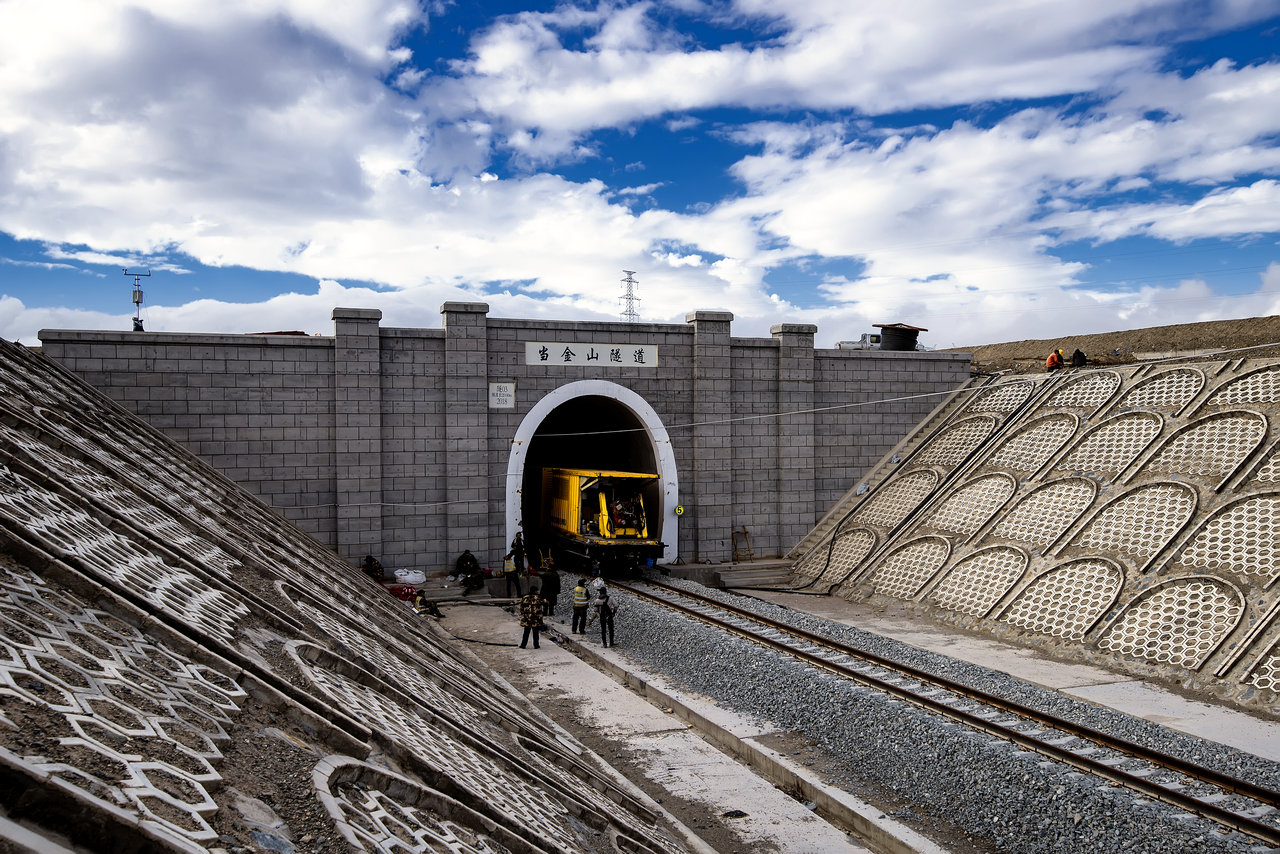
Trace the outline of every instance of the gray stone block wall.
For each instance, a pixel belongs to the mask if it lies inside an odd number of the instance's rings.
[[[820,517],[892,447],[933,411],[946,394],[968,379],[968,362],[955,359],[957,354],[949,353],[843,350],[819,350],[815,352],[815,407],[826,410],[815,415],[815,453],[814,510]]]
[[[767,339],[732,339],[731,360],[731,423],[729,427],[733,463],[731,484],[732,508],[731,530],[746,530],[753,552],[767,554],[777,550],[779,533],[778,492],[783,472],[778,462],[779,434],[783,422],[777,417],[781,410],[777,380],[779,352],[777,342]]]
[[[336,546],[335,495],[334,338],[281,335],[199,335],[73,331],[43,331],[44,352],[217,467],[224,474],[281,510],[295,523],[330,546]]]
[[[447,493],[443,514],[445,523],[444,537],[428,551],[436,557],[426,562],[429,567],[446,564],[448,555],[459,554],[474,543],[488,541],[490,513],[487,387],[488,379],[488,338],[486,321],[487,305],[474,303],[446,303],[442,309],[444,336],[444,393],[443,408],[445,451],[444,468]]]
[[[383,553],[383,492],[382,365],[379,326],[381,311],[366,309],[337,309],[332,313],[335,324],[334,451],[339,463],[335,485],[337,546],[339,553],[350,556]]]
[[[381,550],[386,566],[418,566],[419,557],[440,550],[434,544],[445,541],[447,526],[438,509],[445,505],[448,495],[445,467],[443,333],[439,330],[383,329],[381,339],[382,458],[382,530],[398,533],[385,539]]]
[[[731,419],[735,395],[732,386],[730,327],[732,316],[729,312],[700,311],[689,314],[686,319],[694,328],[693,378],[692,389],[693,419],[692,436],[693,468],[698,474],[688,491],[692,498],[690,520],[693,527],[692,560],[725,560],[731,556],[731,534],[734,523],[733,485],[735,477]]]
[[[449,303],[442,308],[442,329],[382,328],[378,310],[335,308],[335,336],[220,335],[42,330],[44,352],[208,461],[349,559],[379,553],[388,567],[445,570],[465,547],[497,566],[508,542],[508,466],[515,438],[533,409],[574,382],[622,389],[641,398],[667,433],[684,514],[675,551],[684,561],[730,559],[733,529],[747,528],[756,557],[783,554],[882,456],[934,408],[939,397],[968,379],[968,356],[917,352],[815,350],[813,325],[781,324],[765,339],[731,338],[729,312],[692,312],[684,324],[625,324],[489,318],[485,304]],[[600,346],[625,341],[658,347],[658,367],[525,364],[528,341],[569,341]],[[490,383],[514,383],[514,406],[490,407]]]
[[[778,537],[770,552],[783,554],[812,527],[815,521],[813,497],[816,480],[816,460],[815,365],[814,336],[818,328],[812,325],[782,324],[772,328],[771,333],[779,348],[777,371],[778,410],[787,414],[780,419],[777,434],[778,488],[777,493]]]

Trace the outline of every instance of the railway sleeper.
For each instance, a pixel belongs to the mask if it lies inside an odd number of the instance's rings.
[[[1278,812],[1274,806],[1263,804],[1258,805],[1244,810],[1237,811],[1238,815],[1253,819],[1260,819]]]
[[[1097,759],[1098,762],[1109,767],[1118,767],[1126,764],[1131,761],[1129,757],[1121,755]]]

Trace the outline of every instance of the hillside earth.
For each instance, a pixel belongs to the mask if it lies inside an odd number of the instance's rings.
[[[1090,365],[1116,365],[1180,355],[1188,356],[1217,351],[1239,351],[1222,353],[1224,357],[1280,357],[1280,315],[1272,316],[1174,325],[1083,335],[1064,336],[1057,339],[1031,339],[1009,343],[947,348],[942,352],[967,352],[973,355],[975,372],[1007,371],[1020,372],[1043,371],[1045,359],[1051,350],[1061,348],[1068,358],[1077,347],[1087,354]]]

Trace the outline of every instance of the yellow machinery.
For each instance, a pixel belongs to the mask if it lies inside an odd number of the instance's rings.
[[[634,569],[644,561],[661,557],[665,545],[651,536],[646,504],[658,506],[659,475],[595,469],[545,468],[543,472],[543,517],[547,533],[561,554],[583,559],[585,568],[597,560],[603,569]]]

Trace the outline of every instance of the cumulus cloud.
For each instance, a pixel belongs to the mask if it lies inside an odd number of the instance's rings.
[[[673,113],[727,106],[771,109],[844,109],[872,115],[951,105],[1050,97],[1105,89],[1122,74],[1153,69],[1162,52],[1153,42],[1232,28],[1275,12],[1262,2],[1225,2],[1206,4],[1128,2],[959,4],[941,0],[913,0],[892,4],[847,3],[842,0],[788,4],[743,0],[732,4],[735,16],[773,23],[778,37],[749,44],[691,45],[687,34],[660,26],[645,15],[659,8],[656,4],[563,6],[550,13],[526,12],[502,18],[474,41],[472,57],[458,67],[464,99],[505,128],[508,139],[547,158],[570,148],[581,134]],[[585,26],[597,33],[578,48],[567,39]]]
[[[483,299],[500,315],[617,318],[619,270],[639,269],[644,318],[680,322],[691,307],[731,309],[737,334],[764,334],[780,315],[818,322],[827,342],[876,322],[939,318],[957,335],[977,340],[1064,316],[1111,325],[1132,305],[1154,304],[1163,291],[1078,286],[1085,267],[1054,255],[1058,242],[1146,236],[1172,242],[1276,233],[1280,64],[1216,62],[1185,75],[1160,67],[1169,41],[1224,32],[1275,12],[1266,2],[1109,2],[966,4],[929,0],[893,4],[729,2],[561,4],[551,11],[504,15],[475,35],[464,58],[447,66],[407,52],[408,37],[431,25],[428,8],[410,0],[48,3],[12,0],[0,6],[0,232],[49,243],[52,260],[182,271],[196,264],[296,273],[317,282],[314,292],[284,294],[246,305],[218,301],[148,307],[150,328],[240,331],[295,327],[324,332],[334,304],[383,307],[389,325],[435,325],[447,299]],[[654,163],[642,185],[558,169],[606,161],[600,128],[626,132],[651,119],[670,134],[710,134],[735,152],[726,165],[732,188],[677,209],[653,201],[682,188]],[[119,317],[33,308],[8,297],[5,334],[27,337],[41,325],[119,322]],[[802,307],[767,281],[787,266],[817,268],[837,264]],[[1171,301],[1208,299],[1186,283],[1165,294]],[[967,107],[964,117],[896,113]],[[627,153],[618,174],[648,166]]]

